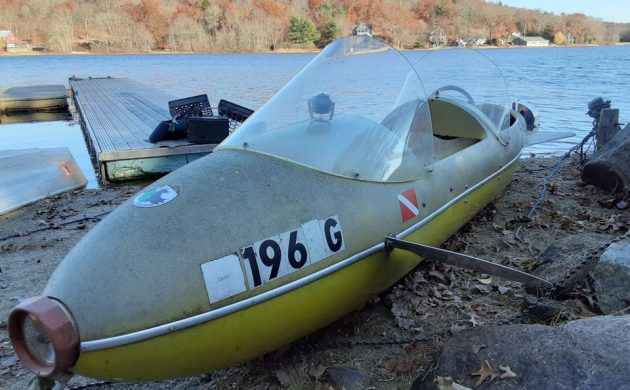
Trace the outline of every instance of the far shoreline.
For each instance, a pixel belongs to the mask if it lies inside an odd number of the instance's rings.
[[[0,57],[18,57],[41,56],[85,56],[108,55],[184,55],[233,54],[237,55],[248,54],[313,54],[318,53],[322,50],[318,48],[288,49],[280,49],[264,51],[201,51],[195,52],[191,51],[187,52],[177,51],[158,50],[143,52],[132,51],[126,52],[85,52],[81,51],[65,52],[24,52],[14,53],[0,52]],[[609,47],[624,46],[630,46],[630,42],[620,42],[612,44],[590,44],[568,45],[554,45],[533,47],[506,45],[499,46],[487,45],[468,47],[462,47],[476,50],[499,49],[536,49],[561,48]],[[422,51],[428,51],[454,47],[456,46],[441,46],[439,47],[418,48],[406,49],[396,49],[401,52]]]

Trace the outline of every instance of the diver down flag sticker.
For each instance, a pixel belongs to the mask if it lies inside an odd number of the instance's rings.
[[[419,212],[418,207],[415,189],[411,189],[398,195],[398,197],[401,213],[403,223],[417,216]]]

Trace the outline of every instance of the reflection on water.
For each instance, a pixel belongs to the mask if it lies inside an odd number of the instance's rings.
[[[10,115],[6,115],[0,114],[0,125],[15,124],[23,123],[40,122],[65,121],[70,120],[68,112],[24,112],[22,113],[11,113]]]
[[[81,168],[88,182],[87,188],[97,188],[98,184],[84,140],[80,125],[68,122],[68,114],[60,113],[36,113],[32,114],[12,115],[0,117],[1,122],[0,131],[0,150],[67,147]],[[57,121],[45,122],[15,123],[19,120],[35,120],[46,120],[43,118],[52,118]],[[66,119],[61,122],[57,119]]]

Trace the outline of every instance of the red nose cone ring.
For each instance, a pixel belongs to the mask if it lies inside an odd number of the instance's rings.
[[[30,371],[41,377],[50,377],[59,373],[67,372],[75,363],[79,355],[79,335],[70,315],[60,302],[46,297],[34,297],[26,300],[15,307],[11,312],[9,316],[8,328],[10,340],[17,355],[25,367]]]

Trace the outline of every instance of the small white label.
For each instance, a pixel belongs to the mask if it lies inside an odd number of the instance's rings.
[[[239,257],[233,254],[201,264],[201,267],[210,303],[214,303],[229,297],[245,291],[246,288],[240,263]]]

